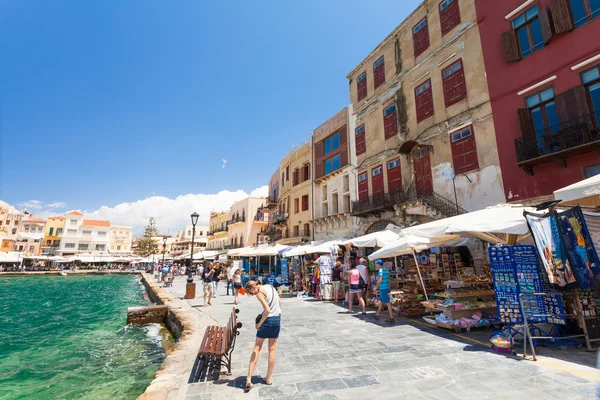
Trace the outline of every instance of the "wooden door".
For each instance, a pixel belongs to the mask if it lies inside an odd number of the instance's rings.
[[[358,196],[359,200],[362,200],[368,198],[368,174],[367,172],[363,172],[358,175]]]
[[[380,165],[371,170],[372,194],[373,198],[378,200],[383,199],[384,195],[383,167]]]
[[[428,147],[423,147],[416,150],[414,154],[414,170],[417,196],[420,198],[429,195],[433,192],[433,188],[431,167],[429,151]]]

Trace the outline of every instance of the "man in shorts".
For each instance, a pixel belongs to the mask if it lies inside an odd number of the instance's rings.
[[[202,273],[203,287],[204,307],[211,306],[211,301],[213,294],[213,284],[212,284],[214,272],[214,265],[212,264],[208,267],[204,268]],[[208,296],[208,302],[206,301]]]
[[[334,299],[335,303],[339,303],[339,295],[342,290],[342,271],[343,273],[342,267],[340,261],[336,262],[335,266],[332,272],[332,281],[334,293]]]
[[[376,314],[377,317],[379,317],[381,312],[384,305],[386,305],[389,313],[389,318],[384,321],[389,322],[395,322],[389,293],[390,289],[389,282],[389,271],[385,268],[382,260],[377,260],[375,264],[379,267],[378,276],[378,280],[375,289],[379,288],[380,292],[380,300]]]

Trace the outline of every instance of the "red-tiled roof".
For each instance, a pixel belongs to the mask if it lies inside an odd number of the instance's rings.
[[[64,216],[52,216],[47,219],[65,219]]]
[[[95,226],[106,227],[110,227],[110,222],[106,220],[88,220],[84,219],[82,222],[82,226]]]
[[[75,210],[71,211],[65,214],[68,215],[72,215],[83,216],[83,214]]]
[[[23,221],[26,222],[44,222],[44,223],[47,221],[42,219],[36,218],[32,218],[28,220]]]

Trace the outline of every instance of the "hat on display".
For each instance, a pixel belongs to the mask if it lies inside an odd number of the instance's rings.
[[[383,266],[384,264],[385,263],[381,260],[377,260],[375,263],[375,264]]]

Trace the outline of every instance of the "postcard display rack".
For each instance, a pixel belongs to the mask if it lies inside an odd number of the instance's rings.
[[[566,336],[564,327],[567,323],[566,315],[564,309],[562,295],[558,292],[550,290],[548,283],[544,279],[546,275],[542,275],[536,248],[532,246],[489,246],[488,251],[494,286],[498,316],[501,324],[506,326],[502,331],[512,344],[516,338],[525,339],[524,334],[525,330],[531,347],[544,345],[564,347],[581,344],[572,336]],[[527,340],[523,340],[524,348],[526,354]]]

